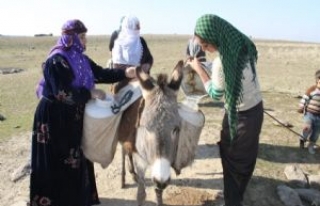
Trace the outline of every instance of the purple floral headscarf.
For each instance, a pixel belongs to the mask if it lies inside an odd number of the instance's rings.
[[[66,58],[72,69],[75,77],[72,83],[73,87],[84,87],[90,90],[90,89],[94,88],[94,79],[92,71],[89,62],[87,58],[83,53],[85,49],[82,45],[78,36],[78,34],[82,33],[87,32],[87,28],[84,25],[80,20],[69,20],[63,25],[62,30],[62,35],[58,40],[56,45],[52,48],[49,54],[49,58],[55,54],[60,54]]]

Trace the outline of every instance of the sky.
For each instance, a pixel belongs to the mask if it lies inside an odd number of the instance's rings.
[[[232,24],[245,34],[254,38],[277,40],[299,41],[320,43],[320,1],[316,0],[199,0],[8,0],[0,0],[0,35],[31,36],[35,34],[47,34],[51,33],[56,36],[60,35],[62,25],[69,19],[79,19],[85,24],[88,29],[87,35],[110,35],[113,31],[119,27],[120,18],[128,13],[139,17],[141,28],[141,34],[187,34],[192,35],[196,21],[201,15],[210,13],[220,16]]]

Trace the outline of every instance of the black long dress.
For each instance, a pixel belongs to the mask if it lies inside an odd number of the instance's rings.
[[[83,154],[81,147],[82,132],[83,126],[83,119],[85,104],[91,97],[90,91],[85,88],[74,88],[71,84],[73,77],[73,73],[68,63],[63,56],[57,54],[47,59],[45,67],[44,74],[46,82],[44,88],[42,97],[36,109],[33,126],[32,141],[32,157],[31,164],[32,170],[30,178],[30,202],[31,206],[88,206],[99,203],[94,173],[93,163],[86,159]],[[96,64],[88,57],[95,79],[95,83],[113,83],[125,79],[125,74],[123,70],[104,69]]]

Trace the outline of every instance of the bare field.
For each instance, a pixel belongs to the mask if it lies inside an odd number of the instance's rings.
[[[23,68],[24,72],[7,75],[0,75],[0,113],[6,117],[6,121],[0,121],[0,177],[2,181],[0,185],[0,205],[23,205],[28,198],[28,190],[29,180],[27,176],[14,183],[10,179],[11,174],[20,166],[26,163],[30,154],[30,131],[33,115],[37,102],[34,92],[34,87],[41,74],[40,66],[50,48],[54,43],[57,37],[0,37],[0,68]],[[314,83],[314,72],[320,68],[320,44],[297,42],[255,40],[259,52],[258,67],[258,75],[263,93],[265,110],[275,118],[293,125],[292,130],[299,132],[302,126],[302,115],[296,112],[299,100],[298,95],[302,95],[308,86]],[[164,204],[170,206],[209,206],[220,205],[222,201],[221,192],[223,188],[222,177],[222,171],[217,144],[223,112],[222,103],[204,99],[200,105],[200,109],[205,113],[206,123],[201,135],[194,163],[190,167],[183,169],[181,175],[176,177],[172,172],[172,184],[164,191]],[[245,195],[245,204],[249,206],[283,206],[276,192],[276,187],[281,184],[289,184],[284,173],[284,168],[289,165],[296,165],[308,174],[320,175],[320,148],[315,155],[311,155],[305,150],[299,149],[298,136],[286,128],[274,124],[275,120],[266,114],[264,120],[260,142],[260,149],[255,172]],[[95,168],[99,194],[101,201],[101,206],[135,205],[135,199],[137,186],[128,175],[128,188],[120,189],[121,166],[120,162],[121,156],[118,148],[113,162],[107,169],[103,169],[97,164]],[[166,35],[146,35],[146,39],[155,59],[155,64],[152,70],[152,75],[162,71],[170,73],[177,61],[183,59],[188,36]],[[89,36],[87,53],[99,64],[104,65],[109,57],[107,49],[108,37],[100,36]],[[149,178],[147,184],[147,199],[146,206],[155,206],[155,197],[151,181]]]

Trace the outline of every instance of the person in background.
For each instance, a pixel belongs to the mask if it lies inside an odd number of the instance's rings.
[[[111,52],[111,58],[108,62],[108,64],[107,62],[108,67],[112,67],[112,50],[114,46],[114,43],[118,36],[121,30],[121,25],[124,18],[124,17],[125,16],[121,17],[120,21],[120,25],[118,29],[114,30],[111,35],[108,47],[109,49],[110,54]]]
[[[299,107],[298,112],[304,114],[303,119],[304,124],[302,132],[302,138],[300,141],[300,148],[304,148],[305,143],[309,138],[308,150],[310,154],[315,154],[315,146],[320,134],[320,70],[317,70],[315,74],[315,84],[308,88],[305,93],[302,97],[299,103]]]
[[[195,37],[194,36],[188,40],[187,48],[186,49],[186,53],[187,57],[191,58],[195,57],[196,59],[197,57],[200,62],[205,61],[206,61],[206,55],[204,51],[202,49],[200,45],[201,44],[198,44]]]
[[[112,50],[112,60],[114,69],[122,70],[126,70],[127,67],[134,66],[141,66],[148,75],[153,64],[153,57],[150,51],[144,38],[140,34],[140,23],[139,19],[135,16],[131,15],[126,15],[122,21],[121,30],[115,42],[114,46]],[[135,145],[135,135],[138,124],[139,116],[142,111],[144,101],[141,96],[124,110],[120,121],[118,130],[121,131],[121,136],[118,136],[118,140],[123,146],[125,153],[129,155],[130,162],[132,158],[130,155],[134,149]],[[112,92],[115,94],[119,93],[120,90],[126,86],[131,82],[138,80],[136,79],[127,79],[120,82],[118,82],[112,85]],[[130,172],[132,173],[135,171],[130,168]],[[124,118],[129,117],[131,118]]]
[[[188,42],[186,50],[186,55],[187,59],[197,58],[202,64],[209,73],[212,73],[208,71],[210,71],[212,66],[212,62],[208,61],[207,62],[206,55],[205,51],[202,50],[201,45],[197,42],[195,37],[194,36],[188,40]]]
[[[121,30],[121,25],[123,21],[124,17],[125,16],[121,17],[120,21],[120,25],[118,29],[113,31],[110,38],[109,45],[109,50],[111,53],[114,46],[114,43],[118,36]]]
[[[131,15],[128,15],[123,18],[120,32],[117,39],[115,41],[114,46],[112,50],[112,60],[114,68],[123,69],[129,66],[136,66],[144,64],[149,64],[151,69],[153,62],[153,57],[144,38],[140,34],[140,23],[139,19],[135,16]],[[150,71],[144,71],[148,73]]]
[[[205,86],[207,93],[212,99],[219,100],[224,96],[225,112],[222,123],[222,129],[220,135],[219,147],[223,170],[224,194],[225,206],[242,206],[244,194],[255,167],[258,152],[259,142],[259,137],[263,121],[263,103],[256,69],[257,55],[256,47],[250,39],[227,21],[213,14],[205,14],[197,20],[194,33],[196,39],[204,51],[212,52],[219,52],[220,57],[221,67],[214,61],[211,76],[206,73],[201,65],[200,61],[196,58],[189,60],[192,67],[200,76]]]
[[[84,53],[87,41],[86,37],[87,29],[83,23],[76,19],[67,21],[62,27],[62,33],[56,44],[51,50],[45,63],[43,71],[44,78],[43,91],[38,94],[42,96],[35,111],[32,136],[31,159],[30,190],[30,205],[34,206],[38,205],[55,206],[90,206],[95,204],[99,204],[99,200],[96,185],[93,163],[86,159],[81,148],[85,104],[92,98],[105,99],[105,92],[95,88],[95,83],[112,83],[129,78],[135,77],[135,68],[129,68],[125,71],[123,70],[103,69],[87,56]]]

